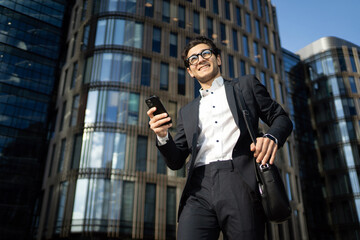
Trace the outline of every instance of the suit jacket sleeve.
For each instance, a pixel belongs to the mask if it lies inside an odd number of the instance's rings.
[[[253,103],[253,109],[249,108],[250,113],[254,109],[253,115],[257,116],[270,127],[267,132],[272,135],[278,139],[278,146],[281,147],[285,142],[287,138],[290,134],[292,130],[293,125],[287,114],[281,106],[280,104],[279,104],[271,98],[265,86],[259,82],[260,81],[253,76],[246,81],[244,81],[248,86],[244,88],[243,94],[245,99],[246,105],[248,102]],[[258,126],[258,122],[256,124],[252,126]]]
[[[186,159],[190,153],[186,138],[184,129],[183,124],[182,112],[180,109],[179,114],[179,116],[177,122],[177,132],[174,140],[169,132],[169,139],[165,145],[159,146],[157,141],[156,140],[156,144],[159,150],[163,155],[165,157],[165,161],[168,167],[173,170],[177,170],[182,168],[184,164]]]

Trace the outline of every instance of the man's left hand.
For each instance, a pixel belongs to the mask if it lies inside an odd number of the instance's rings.
[[[275,159],[276,151],[277,153],[278,146],[274,141],[268,138],[264,137],[258,137],[256,141],[256,147],[254,143],[253,142],[250,146],[250,150],[255,153],[254,154],[255,159],[256,157],[256,162],[260,163],[263,165],[269,161],[270,164],[273,164]]]

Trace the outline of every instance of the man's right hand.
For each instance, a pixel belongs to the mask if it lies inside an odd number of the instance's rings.
[[[151,129],[152,129],[157,136],[162,137],[166,137],[168,132],[168,129],[172,126],[171,122],[170,124],[162,125],[165,123],[171,120],[167,113],[164,113],[156,115],[152,114],[156,111],[156,107],[151,107],[147,112],[147,114],[150,118],[149,124]]]

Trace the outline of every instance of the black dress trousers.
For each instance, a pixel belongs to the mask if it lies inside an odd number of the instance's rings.
[[[219,161],[195,168],[190,182],[191,186],[187,200],[179,219],[178,234],[178,240],[217,240],[221,230],[225,240],[264,240],[265,220],[261,204],[258,195],[254,193],[243,179],[237,168],[234,165],[232,160],[226,161]]]

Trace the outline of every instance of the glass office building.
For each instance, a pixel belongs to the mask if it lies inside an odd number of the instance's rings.
[[[288,102],[290,116],[294,124],[295,152],[295,158],[299,168],[299,174],[301,185],[302,196],[309,238],[313,240],[322,239],[332,239],[333,233],[329,225],[329,219],[325,202],[325,197],[323,193],[324,184],[324,180],[319,171],[319,161],[316,149],[314,132],[312,124],[312,118],[308,101],[310,98],[305,76],[305,66],[298,55],[283,48],[284,76],[286,85]],[[305,221],[299,218],[298,221]]]
[[[58,61],[61,43],[63,17],[65,10],[65,1],[58,0],[40,1],[31,1],[9,0],[0,2],[0,148],[0,239],[29,239],[36,234],[29,229],[37,226],[41,205],[40,201],[42,179],[47,149],[49,122],[48,110],[53,98],[53,91],[58,73]]]
[[[83,239],[176,239],[177,208],[185,180],[186,170],[172,171],[167,168],[155,145],[155,136],[148,126],[147,107],[144,100],[155,93],[161,98],[176,126],[177,111],[198,94],[196,80],[189,77],[180,57],[182,50],[191,37],[202,35],[212,38],[221,49],[224,77],[229,79],[248,74],[255,74],[268,89],[272,97],[287,109],[285,85],[281,75],[283,64],[275,9],[268,0],[203,0],[199,1],[139,0],[77,0],[72,8],[68,33],[66,58],[61,73],[56,100],[57,119],[54,134],[50,142],[43,184],[44,195],[37,239],[55,239],[60,238]],[[307,236],[306,224],[296,219],[305,217],[301,197],[298,167],[294,157],[294,140],[292,136],[279,152],[277,161],[283,175],[294,212],[292,220],[280,225],[269,224],[267,228],[267,239],[300,239]]]
[[[324,37],[310,44],[297,52],[306,66],[307,74],[307,80],[310,91],[311,109],[313,117],[313,125],[316,130],[316,147],[320,158],[319,165],[320,171],[325,180],[325,186],[323,191],[328,209],[328,214],[330,218],[330,225],[335,234],[331,239],[360,239],[360,196],[359,178],[360,150],[359,144],[360,134],[359,122],[360,116],[359,87],[360,67],[360,47],[345,40],[334,37]]]

